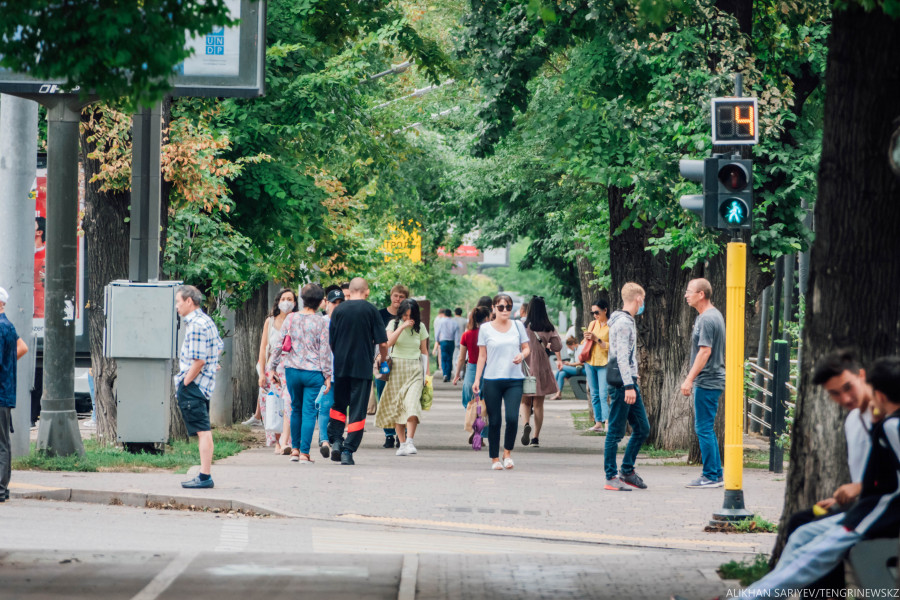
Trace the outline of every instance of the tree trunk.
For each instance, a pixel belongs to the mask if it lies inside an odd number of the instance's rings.
[[[648,229],[631,227],[610,239],[610,252],[613,304],[621,306],[620,291],[625,282],[633,281],[643,286],[646,292],[646,313],[637,319],[638,341],[639,383],[650,423],[650,435],[646,443],[665,449],[688,449],[694,437],[692,399],[680,394],[680,386],[687,373],[690,353],[690,334],[694,316],[691,309],[684,300],[684,291],[694,272],[682,268],[685,257],[680,254],[659,253],[655,256],[647,250],[649,234]],[[610,215],[610,231],[615,231],[628,215],[630,208],[625,207],[625,199],[629,190],[611,187],[608,192]]]
[[[115,443],[117,435],[117,409],[113,390],[116,382],[116,361],[103,357],[103,338],[106,324],[104,310],[104,290],[106,285],[114,280],[127,278],[128,268],[129,228],[126,220],[129,214],[130,192],[99,192],[100,182],[91,182],[92,177],[99,172],[101,162],[86,157],[96,149],[96,142],[89,142],[87,138],[96,133],[90,127],[88,118],[92,111],[99,113],[102,109],[97,105],[92,105],[83,112],[81,127],[80,142],[86,181],[85,215],[83,221],[86,245],[86,256],[88,277],[86,298],[92,370],[95,384],[95,401],[98,420],[98,438],[107,443]]]
[[[258,375],[256,369],[263,328],[269,307],[268,296],[268,284],[263,284],[243,305],[235,314],[233,350],[232,381],[220,384],[231,384],[233,391],[233,403],[232,416],[235,423],[243,421],[255,412],[258,395]]]
[[[596,278],[593,264],[590,261],[584,254],[579,253],[576,259],[576,265],[578,274],[581,300],[580,326],[586,326],[593,318],[590,312],[592,303],[602,298],[609,300],[608,294],[595,285],[590,282]],[[577,250],[583,252],[585,248],[585,244],[580,241],[576,241],[575,246]],[[576,325],[578,325],[578,319],[576,319]],[[579,334],[578,329],[575,334]]]
[[[811,250],[810,289],[799,396],[796,406],[783,516],[774,552],[777,557],[785,542],[784,526],[792,513],[832,494],[836,486],[849,480],[841,410],[810,382],[813,367],[827,352],[842,346],[857,346],[864,365],[877,357],[900,352],[900,304],[892,298],[890,285],[900,280],[900,237],[900,181],[889,169],[887,151],[895,120],[900,114],[900,61],[900,20],[890,18],[877,9],[867,13],[854,5],[834,12],[826,76],[823,145],[819,174],[818,199],[815,206],[816,240]]]

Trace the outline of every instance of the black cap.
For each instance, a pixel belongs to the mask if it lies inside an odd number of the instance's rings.
[[[328,302],[332,303],[345,300],[345,297],[343,291],[339,289],[333,290],[329,292],[326,298]]]

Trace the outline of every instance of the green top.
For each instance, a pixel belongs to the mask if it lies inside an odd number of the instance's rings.
[[[391,349],[391,356],[394,358],[418,360],[422,353],[420,343],[428,339],[429,335],[425,324],[421,323],[418,335],[412,327],[408,328],[401,333],[399,338]],[[389,334],[395,330],[398,324],[393,318],[385,329]]]

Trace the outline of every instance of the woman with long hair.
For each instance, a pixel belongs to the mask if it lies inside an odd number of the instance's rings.
[[[483,397],[487,408],[489,420],[489,452],[493,470],[511,469],[515,466],[511,456],[517,431],[519,407],[521,402],[524,375],[522,363],[530,353],[528,337],[522,323],[510,319],[513,306],[512,298],[507,294],[501,293],[493,298],[494,320],[481,324],[478,340],[479,353],[475,378],[472,388],[474,394],[481,394],[483,378]],[[501,420],[504,404],[506,420],[502,462],[499,454],[500,444]]]
[[[610,409],[607,399],[608,395],[607,390],[606,374],[609,352],[609,329],[608,322],[610,310],[609,303],[603,299],[598,299],[591,306],[591,313],[593,318],[584,334],[585,344],[589,339],[592,343],[590,356],[585,365],[595,424],[589,431],[600,432],[605,431]]]
[[[526,446],[539,447],[539,439],[543,421],[545,396],[560,392],[550,365],[548,352],[555,354],[557,369],[561,370],[563,366],[560,353],[562,348],[562,342],[560,337],[548,316],[544,299],[540,296],[534,296],[528,306],[525,321],[525,325],[531,351],[526,359],[532,375],[536,378],[536,394],[522,396],[522,411],[525,417],[525,424],[521,443]],[[534,436],[531,437],[532,429],[529,421],[533,410],[535,422]]]
[[[376,427],[394,427],[401,445],[396,452],[397,457],[418,454],[414,439],[421,416],[421,402],[424,380],[428,375],[428,330],[421,320],[419,304],[414,299],[406,299],[401,302],[396,315],[386,328],[388,339],[387,343],[391,351],[392,366],[390,375],[377,408],[375,421]]]
[[[466,408],[472,397],[472,386],[474,382],[479,352],[477,342],[480,325],[491,318],[491,310],[482,306],[478,306],[470,312],[465,332],[462,335],[456,372],[452,384],[456,386],[460,379],[460,374],[464,372],[462,395],[462,406]]]
[[[280,330],[288,314],[298,311],[297,298],[293,290],[286,288],[282,288],[276,297],[274,305],[264,324],[261,340],[257,366],[259,390],[258,411],[261,416],[265,415],[267,395],[271,392],[281,398],[284,405],[284,420],[281,431],[274,431],[265,423],[266,446],[275,445],[275,454],[290,454],[290,439],[289,416],[290,407],[289,398],[284,382],[284,373],[273,373],[271,378],[267,377],[266,368],[276,345],[280,345]]]
[[[321,389],[327,394],[331,385],[332,364],[328,325],[318,312],[324,298],[324,290],[318,284],[307,284],[300,290],[303,309],[286,319],[280,331],[279,342],[275,348],[269,362],[269,371],[275,371],[284,360],[285,378],[290,395],[292,408],[290,421],[292,442],[291,461],[305,463],[313,462],[309,455],[312,436],[315,429],[317,414],[315,401]],[[288,352],[283,352],[284,337],[290,337],[290,348]]]

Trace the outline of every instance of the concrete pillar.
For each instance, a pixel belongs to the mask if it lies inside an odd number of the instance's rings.
[[[216,385],[210,401],[210,421],[212,425],[226,427],[232,425],[233,395],[232,377],[233,369],[233,358],[234,354],[233,345],[234,335],[223,336],[224,349],[219,361],[220,369],[216,376]],[[225,308],[223,313],[226,318],[224,326],[225,331],[234,333],[235,324],[235,311]]]

